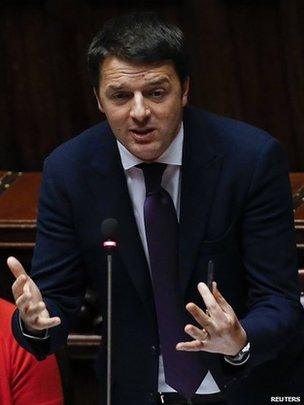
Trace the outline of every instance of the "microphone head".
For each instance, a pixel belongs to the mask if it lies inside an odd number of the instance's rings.
[[[104,240],[116,240],[118,227],[118,222],[116,219],[112,218],[107,218],[102,222],[101,229],[102,236]]]

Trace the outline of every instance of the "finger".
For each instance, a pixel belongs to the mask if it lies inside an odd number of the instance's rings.
[[[209,332],[213,327],[213,320],[200,308],[195,304],[193,303],[188,303],[186,306],[187,311],[191,314],[198,323],[199,325],[203,327]]]
[[[219,290],[218,291],[217,283],[215,282],[213,282],[213,294],[216,300],[222,309],[222,310],[228,314],[232,315],[234,314],[234,310],[221,294]]]
[[[16,279],[12,286],[12,291],[15,301],[24,293],[24,286],[27,280],[27,276],[23,274]]]
[[[199,351],[204,350],[204,343],[200,341],[196,340],[189,342],[179,342],[176,346],[176,350],[183,351]]]
[[[194,339],[198,340],[202,342],[205,342],[209,336],[208,332],[204,329],[200,329],[193,325],[190,324],[185,326],[185,332],[191,336]]]
[[[25,283],[24,288],[24,292],[28,294],[31,294],[30,283],[28,282],[29,283]],[[29,280],[29,277],[28,278]]]
[[[15,303],[19,310],[21,312],[25,314],[27,311],[30,305],[30,302],[31,298],[30,294],[24,293],[17,299]]]
[[[33,320],[32,327],[38,330],[43,330],[51,328],[58,326],[61,322],[61,320],[59,317],[45,318],[41,316],[39,316],[35,319]]]
[[[198,290],[200,293],[204,301],[209,315],[213,318],[219,321],[224,319],[224,315],[222,310],[220,306],[217,302],[214,296],[210,291],[206,284],[202,282],[201,281],[198,285]]]
[[[35,283],[30,277],[30,276],[25,273],[21,274],[13,284],[12,289],[12,291],[14,295],[15,301],[21,294],[26,293],[31,294],[33,298],[33,302],[37,303],[42,300],[42,296],[40,291],[38,287]]]
[[[46,309],[45,305],[43,301],[41,301],[36,304],[30,304],[26,312],[27,317],[31,318],[36,317],[40,314]]]
[[[9,268],[17,280],[17,278],[22,274],[27,275],[27,274],[24,269],[20,262],[15,258],[15,257],[11,256],[7,259],[7,264]]]

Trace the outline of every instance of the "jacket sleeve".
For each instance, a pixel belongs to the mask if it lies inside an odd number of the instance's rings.
[[[281,350],[289,344],[296,333],[298,324],[303,318],[303,312],[300,302],[300,294],[298,285],[297,258],[294,236],[294,227],[292,202],[288,172],[288,166],[284,155],[278,142],[271,138],[265,143],[257,160],[256,165],[243,209],[241,248],[242,259],[247,273],[247,279],[249,287],[248,302],[248,314],[241,322],[246,332],[251,345],[250,365],[255,366],[269,360],[276,358]]]

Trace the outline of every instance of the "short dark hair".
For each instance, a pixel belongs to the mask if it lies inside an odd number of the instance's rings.
[[[151,12],[137,12],[134,13],[122,15],[107,21],[104,25],[102,30],[97,33],[90,44],[87,56],[88,69],[91,82],[96,89],[99,85],[100,67],[104,59],[108,56],[113,56],[126,61],[142,63],[153,63],[168,60],[172,62],[182,85],[189,75],[188,60],[183,32],[175,25],[162,19],[157,13]]]

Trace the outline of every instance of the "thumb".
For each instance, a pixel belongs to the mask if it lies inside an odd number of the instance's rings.
[[[14,257],[12,256],[7,259],[7,264],[9,268],[15,277],[16,279],[21,275],[23,274],[27,276],[27,274],[20,262]]]

